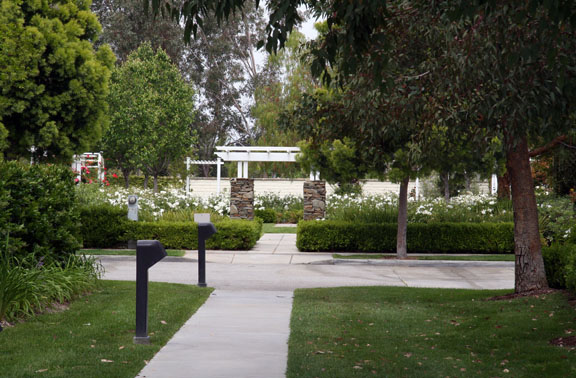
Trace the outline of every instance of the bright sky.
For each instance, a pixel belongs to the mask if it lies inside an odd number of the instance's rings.
[[[318,35],[318,33],[314,27],[314,23],[318,21],[311,18],[310,18],[304,22],[301,27],[300,30],[306,37],[308,40],[315,39]]]

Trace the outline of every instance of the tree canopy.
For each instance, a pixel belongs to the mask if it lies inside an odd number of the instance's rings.
[[[103,145],[105,152],[123,172],[126,178],[130,171],[137,168],[154,177],[154,188],[157,192],[157,177],[165,172],[172,161],[182,156],[191,146],[196,139],[191,130],[191,125],[194,119],[194,90],[182,77],[178,69],[163,50],[154,51],[149,43],[145,43],[129,56],[126,62],[113,71],[109,98],[111,125],[103,139]]]
[[[120,63],[126,61],[128,55],[139,47],[143,42],[150,42],[153,48],[162,48],[170,57],[175,64],[180,64],[184,56],[185,45],[182,38],[183,28],[177,23],[172,22],[169,18],[147,14],[142,7],[142,0],[93,0],[91,8],[98,17],[102,27],[101,41],[110,45]]]
[[[74,152],[89,149],[100,138],[107,125],[107,104],[105,100],[108,92],[108,79],[115,58],[108,46],[103,45],[95,52],[94,45],[101,30],[96,16],[90,12],[90,2],[82,0],[3,0],[0,5],[0,148],[4,148],[5,156],[10,159],[21,157],[29,158],[33,146],[37,158],[68,160]]]

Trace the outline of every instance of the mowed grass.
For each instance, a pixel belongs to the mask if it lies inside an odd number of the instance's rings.
[[[434,260],[457,261],[515,261],[515,257],[512,253],[508,255],[498,254],[492,255],[470,255],[466,256],[450,255],[439,255],[419,256],[409,255],[409,258],[420,260]],[[390,254],[385,255],[383,254],[363,254],[351,255],[333,254],[333,258],[338,259],[395,259],[397,256]]]
[[[121,255],[136,256],[136,249],[83,249],[78,252],[79,254],[96,255]],[[185,250],[180,250],[166,249],[167,256],[181,257],[185,255]]]
[[[265,233],[291,233],[296,234],[297,228],[298,227],[276,227],[276,225],[272,223],[266,223],[264,224],[263,225],[262,232]]]
[[[206,300],[212,290],[188,285],[159,283],[150,282],[149,287],[149,317],[148,328],[151,341],[150,345],[133,345],[135,322],[135,282],[102,281],[92,294],[82,297],[71,303],[66,311],[41,315],[0,332],[0,377],[134,377],[154,355]]]
[[[508,293],[504,291],[488,291],[379,287],[361,288],[300,289],[295,292],[289,344],[288,377],[565,377],[576,376],[576,351],[548,344],[551,339],[576,334],[576,312],[563,292],[509,300],[489,301],[491,297]]]

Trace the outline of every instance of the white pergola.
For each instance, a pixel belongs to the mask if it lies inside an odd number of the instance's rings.
[[[224,161],[238,162],[238,178],[248,178],[248,162],[296,162],[296,157],[300,152],[300,147],[251,147],[217,146],[216,149],[217,160],[210,161],[204,160],[192,160],[188,156],[186,159],[186,168],[189,173],[190,165],[217,165],[217,192],[219,195],[221,188],[221,166]],[[190,193],[190,177],[188,173],[186,183],[186,193]],[[319,173],[311,173],[310,180],[319,180]]]
[[[248,162],[297,162],[296,158],[300,152],[300,147],[274,147],[268,146],[264,147],[226,146],[218,146],[216,154],[218,157],[225,161],[237,162],[238,169],[237,178],[248,178]],[[319,180],[319,174],[317,173],[311,173],[310,179],[315,180]]]

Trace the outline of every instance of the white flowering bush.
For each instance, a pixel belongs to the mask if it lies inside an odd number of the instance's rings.
[[[274,210],[278,212],[289,211],[294,211],[303,210],[303,197],[301,196],[291,195],[281,196],[275,193],[266,192],[261,194],[256,194],[254,200],[254,206],[255,210],[261,210],[270,209]]]
[[[567,240],[576,240],[572,235],[576,228],[576,214],[573,203],[566,197],[559,197],[540,191],[537,196],[538,208],[540,224],[540,230],[546,241],[549,245],[555,242],[563,242]]]
[[[450,203],[446,203],[443,198],[426,199],[418,201],[411,197],[408,202],[408,221],[414,223],[447,222],[504,222],[513,220],[510,201],[498,202],[494,197],[487,195],[462,195],[452,199]],[[363,196],[333,195],[328,198],[327,205],[327,218],[334,220],[344,220],[358,222],[391,223],[396,222],[398,211],[398,196],[393,193],[385,195]]]
[[[450,203],[446,203],[443,198],[427,199],[409,202],[408,211],[409,221],[426,223],[431,222],[509,222],[513,221],[512,205],[510,201],[497,201],[495,197],[486,194],[476,195],[467,194],[451,198]]]
[[[326,218],[332,220],[339,220],[368,223],[392,223],[397,221],[397,208],[398,196],[394,193],[389,193],[384,195],[372,195],[368,196],[352,195],[347,194],[341,195],[333,194],[327,198],[326,209]]]
[[[303,197],[301,196],[291,195],[281,196],[276,193],[267,192],[260,194],[256,194],[254,200],[254,205],[255,215],[268,222],[289,223],[296,223],[303,218]]]
[[[222,216],[228,215],[229,209],[229,199],[227,195],[213,195],[207,199],[203,199],[198,197],[187,195],[184,189],[176,188],[168,188],[157,193],[150,189],[132,188],[127,189],[115,187],[98,188],[94,189],[90,188],[78,187],[80,202],[105,202],[118,207],[125,207],[127,204],[127,199],[129,195],[138,195],[139,218],[143,220],[154,220],[170,218],[170,220],[192,220],[194,212],[210,212]]]

